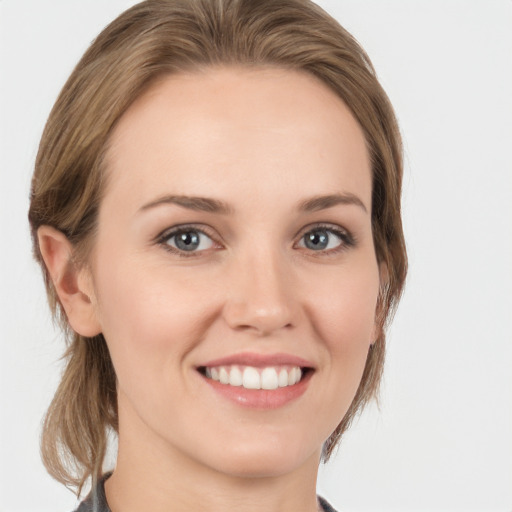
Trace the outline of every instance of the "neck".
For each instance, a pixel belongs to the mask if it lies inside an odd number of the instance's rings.
[[[149,439],[147,435],[132,436],[120,435],[116,469],[105,485],[107,500],[112,512],[133,512],[146,509],[155,512],[183,512],[193,510],[207,510],[213,512],[224,512],[234,510],[241,512],[315,512],[318,508],[316,498],[316,482],[320,453],[314,453],[298,467],[282,474],[230,474],[208,466],[175,449],[171,448],[162,440]]]

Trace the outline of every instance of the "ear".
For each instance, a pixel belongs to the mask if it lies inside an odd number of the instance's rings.
[[[37,232],[40,250],[51,279],[71,327],[80,335],[90,337],[97,335],[102,331],[96,314],[94,291],[90,274],[85,268],[77,269],[72,261],[73,247],[65,235],[56,229],[49,226],[41,226]]]
[[[382,333],[382,313],[383,315],[382,306],[382,293],[386,288],[389,282],[389,273],[387,264],[383,260],[379,264],[379,293],[376,307],[374,327],[372,333],[371,338],[371,342],[372,346],[380,337]]]

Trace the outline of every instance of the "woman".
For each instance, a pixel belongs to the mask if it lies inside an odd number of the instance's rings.
[[[66,369],[45,421],[42,443],[44,464],[55,478],[79,492],[91,476],[93,492],[79,509],[125,511],[147,508],[154,510],[332,510],[315,492],[319,459],[327,460],[356,413],[376,394],[383,366],[386,321],[399,298],[405,277],[406,259],[400,216],[401,146],[394,114],[365,53],[346,31],[314,4],[300,0],[270,2],[149,0],[129,9],[99,35],[70,76],[48,120],[36,162],[29,213],[36,256],[41,263],[52,308],[69,337]],[[112,474],[102,471],[109,433],[118,433],[117,464]]]

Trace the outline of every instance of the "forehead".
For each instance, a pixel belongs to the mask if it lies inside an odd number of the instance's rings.
[[[208,196],[229,184],[229,188],[239,187],[239,195],[269,192],[281,183],[296,194],[311,195],[335,188],[366,195],[370,194],[371,182],[369,158],[362,130],[349,109],[333,91],[314,77],[302,72],[271,68],[217,68],[163,77],[131,105],[114,130],[107,155],[109,189],[119,192],[128,187],[133,201],[140,203],[161,192],[189,193],[192,185],[194,194]]]

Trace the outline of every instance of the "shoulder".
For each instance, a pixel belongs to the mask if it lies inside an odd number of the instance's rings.
[[[91,492],[84,501],[82,501],[78,507],[74,512],[111,512],[106,500],[104,485],[105,480],[109,477],[111,473],[107,473],[101,478],[93,488]]]
[[[72,512],[93,512],[92,504],[89,499],[85,499],[85,500],[81,502],[77,509],[76,509]]]
[[[94,499],[90,496],[85,499],[85,500],[81,502],[77,509],[73,512],[111,512],[108,506],[104,500],[100,500]]]
[[[321,510],[324,512],[337,512],[329,503],[329,502],[320,496],[318,496],[318,502],[321,507]]]
[[[92,496],[88,496],[85,500],[81,502],[77,509],[73,512],[111,512],[108,506],[104,500],[93,499]]]

